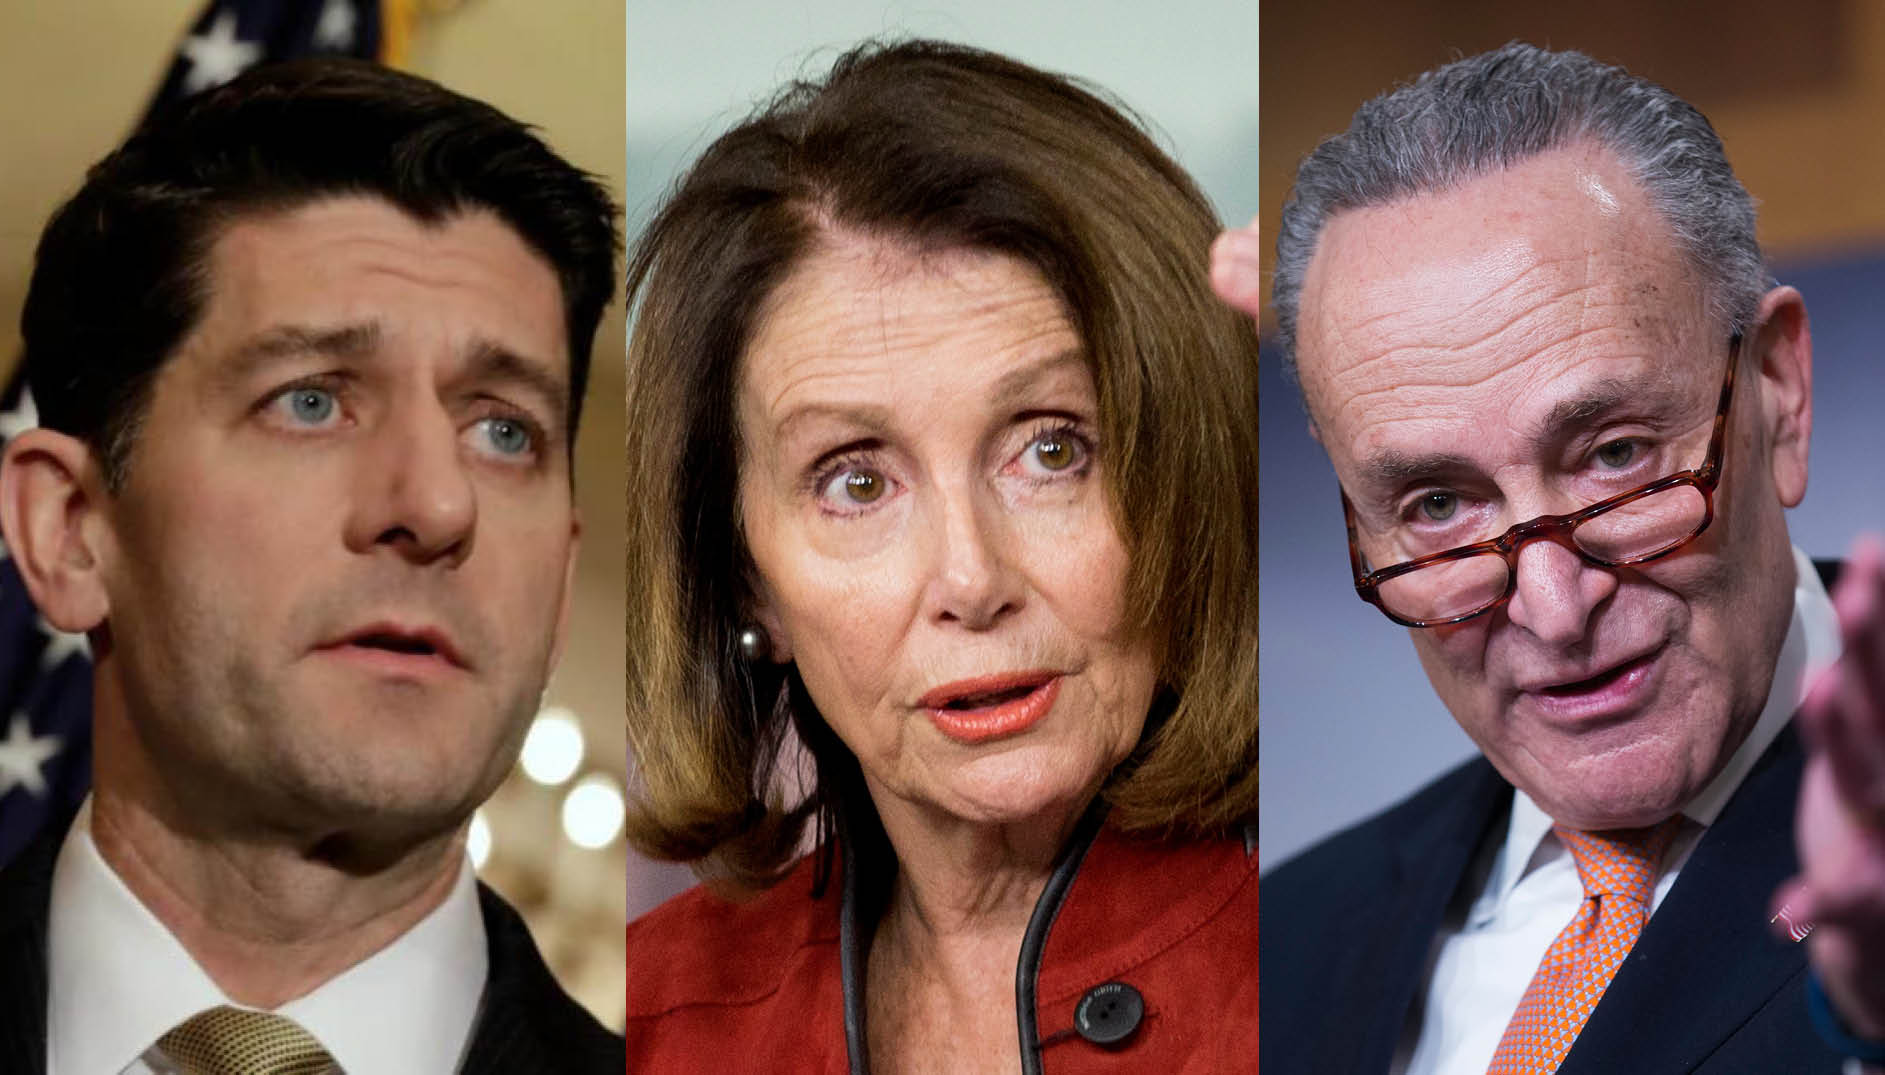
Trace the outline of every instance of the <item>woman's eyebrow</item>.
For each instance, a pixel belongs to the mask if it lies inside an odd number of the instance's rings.
[[[895,424],[890,410],[882,405],[867,402],[841,403],[822,401],[809,401],[791,406],[775,423],[775,436],[780,440],[786,440],[797,431],[797,427],[820,421],[877,433],[889,430]]]
[[[1081,348],[1076,347],[1055,352],[1006,372],[992,382],[987,392],[987,399],[1000,402],[1025,393],[1064,371],[1069,366],[1085,370],[1085,354]]]

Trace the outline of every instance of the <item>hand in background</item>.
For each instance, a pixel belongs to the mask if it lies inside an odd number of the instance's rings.
[[[1793,920],[1813,923],[1807,942],[1813,967],[1840,1017],[1853,1032],[1872,1040],[1885,1040],[1885,555],[1876,539],[1861,539],[1832,594],[1843,642],[1842,656],[1809,692],[1797,719],[1809,752],[1795,821],[1801,874],[1783,885],[1775,900]]]
[[[1216,293],[1227,303],[1255,318],[1259,318],[1264,292],[1261,276],[1261,246],[1257,229],[1257,222],[1254,218],[1248,227],[1224,231],[1213,243],[1211,251],[1211,282]]]

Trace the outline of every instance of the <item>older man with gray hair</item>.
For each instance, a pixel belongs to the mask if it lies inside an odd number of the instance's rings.
[[[1586,57],[1516,44],[1441,67],[1366,105],[1302,164],[1282,221],[1273,294],[1281,342],[1341,485],[1357,593],[1408,631],[1434,689],[1483,754],[1376,818],[1332,838],[1265,876],[1265,1072],[1834,1072],[1885,1059],[1885,580],[1876,548],[1860,548],[1831,600],[1813,563],[1790,543],[1784,512],[1806,493],[1812,370],[1807,314],[1799,292],[1772,282],[1755,239],[1754,210],[1704,116],[1662,88]],[[1254,234],[1223,240],[1214,273],[1224,296],[1255,313]]]

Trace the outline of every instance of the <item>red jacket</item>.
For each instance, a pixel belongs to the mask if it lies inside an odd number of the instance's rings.
[[[1173,844],[1130,837],[1106,828],[1075,837],[1092,841],[1083,858],[1071,855],[1060,887],[1050,881],[1024,944],[1016,985],[1035,994],[1033,1029],[1022,1019],[1023,1069],[1058,1075],[1124,1072],[1191,1075],[1256,1072],[1258,1040],[1258,874],[1253,838]],[[629,925],[627,932],[627,1065],[629,1073],[842,1073],[854,1069],[847,1044],[847,1011],[861,1040],[862,997],[845,968],[863,959],[842,928],[843,906],[856,886],[851,877],[814,900],[809,859],[777,886],[746,902],[733,903],[696,887]],[[1093,1041],[1123,1034],[1110,1047]]]

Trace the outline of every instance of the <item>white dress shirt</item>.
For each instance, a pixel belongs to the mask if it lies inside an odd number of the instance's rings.
[[[60,850],[53,873],[48,940],[48,1075],[169,1075],[179,1069],[154,1044],[164,1033],[203,1009],[234,1004],[104,861],[91,835],[89,800],[79,813]],[[306,1028],[328,1051],[344,1075],[446,1075],[459,1069],[488,974],[486,937],[472,872],[466,861],[445,901],[392,943],[311,992],[275,1010]]]
[[[1524,791],[1516,790],[1505,839],[1493,855],[1482,888],[1462,919],[1451,918],[1435,939],[1422,1007],[1409,1015],[1392,1070],[1405,1075],[1483,1075],[1545,951],[1577,911],[1585,895],[1573,859],[1552,830],[1553,822]],[[1810,559],[1796,547],[1793,551],[1796,572],[1793,611],[1766,704],[1751,732],[1714,779],[1681,810],[1684,820],[1665,859],[1651,902],[1652,915],[1674,884],[1683,864],[1739,785],[1792,716],[1818,672],[1835,662],[1841,648],[1835,611]]]

